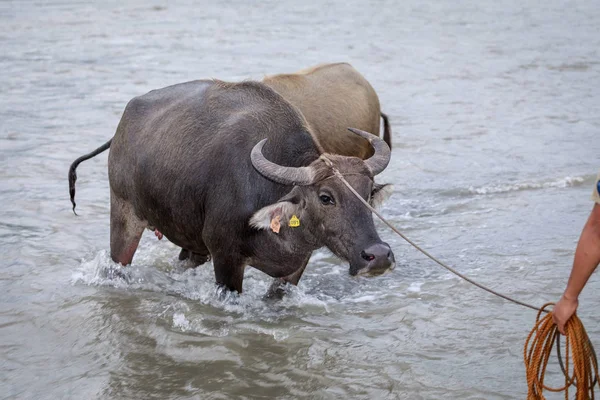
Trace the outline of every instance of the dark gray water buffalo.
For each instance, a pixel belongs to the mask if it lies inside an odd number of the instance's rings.
[[[391,128],[386,115],[381,112],[379,99],[376,92],[366,79],[348,63],[335,63],[318,65],[290,74],[281,74],[264,77],[263,82],[275,90],[287,100],[300,109],[325,152],[358,157],[365,159],[372,155],[373,151],[368,141],[349,132],[346,127],[353,127],[378,135],[380,130],[380,115],[384,122],[383,138],[391,149]]]
[[[217,283],[241,293],[244,268],[248,264],[282,281],[297,284],[313,251],[325,245],[339,257],[349,262],[351,275],[381,274],[394,266],[394,256],[389,246],[381,241],[375,229],[371,214],[334,174],[315,146],[310,129],[302,115],[276,92],[260,82],[229,83],[213,80],[188,82],[153,91],[129,101],[113,139],[108,160],[111,197],[110,224],[111,259],[124,265],[130,264],[144,229],[151,226],[159,230],[172,242],[199,255],[212,256]],[[368,160],[331,154],[327,156],[363,198],[375,204],[387,192],[372,181],[387,165],[390,158],[389,148],[380,138],[361,131],[355,132],[373,144],[374,155]],[[80,162],[109,147],[110,142],[97,150],[76,160],[69,170],[70,195],[74,206],[76,167]]]
[[[293,73],[272,75],[264,78],[262,82],[276,91],[299,109],[306,119],[316,140],[325,152],[349,156],[353,156],[365,159],[372,156],[374,150],[368,141],[348,131],[346,127],[353,127],[368,132],[378,134],[380,130],[380,116],[384,122],[383,138],[391,149],[391,128],[386,115],[381,112],[379,99],[376,92],[366,79],[348,63],[333,63],[314,66]],[[197,265],[207,262],[209,255],[196,254],[183,248],[178,258],[182,260],[189,258]],[[110,148],[110,141],[95,152],[96,154]]]

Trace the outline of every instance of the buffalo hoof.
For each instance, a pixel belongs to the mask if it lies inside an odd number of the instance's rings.
[[[281,300],[289,292],[287,283],[284,279],[280,278],[275,278],[272,283],[266,294],[264,295],[263,300]]]
[[[231,289],[224,285],[216,283],[216,295],[219,301],[234,304],[239,304],[239,293],[236,291]]]

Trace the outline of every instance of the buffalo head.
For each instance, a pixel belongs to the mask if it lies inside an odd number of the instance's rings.
[[[264,139],[253,148],[251,155],[252,162],[257,171],[269,179],[282,184],[296,186],[276,203],[263,208],[255,213],[249,223],[257,229],[271,229],[277,232],[280,226],[287,230],[300,223],[293,240],[300,240],[312,248],[327,247],[337,256],[349,262],[351,275],[379,275],[395,267],[395,259],[389,245],[381,241],[376,231],[371,213],[334,174],[332,166],[336,168],[359,194],[372,205],[376,206],[382,203],[391,193],[391,185],[376,185],[372,178],[387,168],[390,158],[390,150],[387,144],[377,136],[355,129],[349,130],[370,141],[375,151],[372,157],[363,161],[359,158],[328,154],[326,159],[322,156],[306,167],[285,167],[268,161],[261,152],[266,140]],[[291,246],[304,247],[302,243],[290,243]]]

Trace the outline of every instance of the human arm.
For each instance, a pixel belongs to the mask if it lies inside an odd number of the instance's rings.
[[[593,272],[600,262],[600,204],[596,203],[594,206],[582,231],[575,253],[573,265],[567,285],[562,297],[553,309],[553,318],[561,333],[565,334],[564,328],[566,323],[575,312],[578,306],[578,298],[586,283]]]

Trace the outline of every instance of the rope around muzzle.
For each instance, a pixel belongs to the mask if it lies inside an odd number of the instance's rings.
[[[577,387],[576,400],[594,399],[594,387],[599,381],[597,357],[593,346],[582,323],[577,315],[573,315],[565,325],[566,338],[565,351],[565,363],[562,358],[560,343],[560,334],[553,320],[552,311],[545,309],[554,303],[547,303],[540,308],[512,298],[487,287],[469,278],[435,257],[404,235],[390,223],[361,196],[347,181],[326,155],[322,153],[321,158],[331,169],[336,177],[374,214],[393,231],[412,246],[437,264],[466,281],[492,294],[519,305],[538,311],[535,325],[527,337],[524,348],[524,358],[528,388],[527,400],[540,400],[545,399],[542,393],[544,389],[555,392],[565,391],[565,399],[568,399],[568,391],[570,386]],[[556,343],[556,348],[558,360],[565,379],[565,385],[560,388],[552,388],[544,385],[544,379],[554,343]],[[570,355],[572,359],[573,373],[569,373],[569,365]],[[541,320],[540,317],[543,313],[547,313]]]

